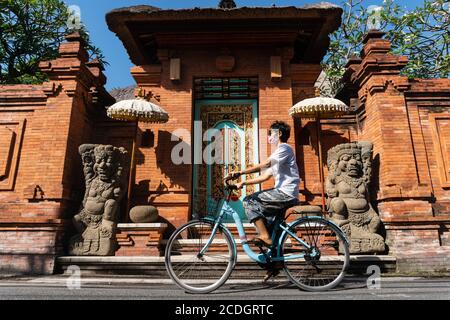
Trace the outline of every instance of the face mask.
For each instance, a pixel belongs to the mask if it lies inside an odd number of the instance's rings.
[[[277,144],[279,140],[278,130],[273,130],[275,131],[271,131],[271,135],[268,138],[269,145],[270,144]]]

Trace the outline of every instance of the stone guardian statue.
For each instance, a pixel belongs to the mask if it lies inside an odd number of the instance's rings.
[[[385,245],[383,237],[377,233],[381,222],[379,217],[372,207],[369,198],[369,185],[371,176],[371,172],[373,145],[371,142],[362,141],[349,143],[340,144],[332,148],[328,152],[327,162],[329,173],[326,183],[326,190],[328,197],[328,209],[331,214],[333,220],[344,230],[350,241],[350,253],[355,254],[381,253],[385,251]]]
[[[70,239],[69,248],[69,254],[74,255],[88,255],[107,256],[114,255],[117,248],[116,231],[117,222],[119,217],[119,208],[120,202],[126,191],[126,184],[127,152],[124,148],[119,148],[109,145],[82,144],[79,148],[79,153],[82,159],[86,188],[84,198],[79,213],[74,216],[73,221],[78,233]]]

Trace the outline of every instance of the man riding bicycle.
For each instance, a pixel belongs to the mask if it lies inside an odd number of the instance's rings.
[[[290,126],[286,123],[282,121],[275,121],[270,128],[268,141],[275,150],[265,162],[256,165],[245,170],[229,173],[227,179],[237,179],[242,175],[263,171],[261,175],[253,179],[239,182],[235,185],[240,189],[245,185],[259,184],[270,179],[273,176],[275,180],[274,188],[257,192],[245,197],[243,201],[244,207],[248,218],[250,222],[255,224],[259,234],[259,236],[247,241],[257,245],[272,246],[272,240],[268,231],[273,227],[274,220],[278,217],[282,217],[287,209],[298,204],[299,187],[300,179],[294,151],[287,142],[290,136]]]
[[[247,239],[239,213],[229,205],[233,190],[247,185],[261,183],[273,176],[275,180],[274,188],[254,193],[244,198],[244,206],[249,219],[258,229],[260,235],[249,241],[241,241],[242,249],[247,256],[261,267],[267,270],[264,282],[279,274],[280,270],[284,269],[289,280],[302,289],[312,291],[326,290],[335,287],[343,278],[349,262],[349,245],[344,233],[338,226],[322,217],[305,215],[288,223],[283,221],[285,210],[298,204],[298,186],[300,181],[294,153],[292,149],[287,143],[290,133],[290,126],[283,122],[277,121],[271,125],[269,141],[276,149],[267,161],[242,171],[229,173],[225,179],[225,201],[222,207],[217,207],[218,214],[214,220],[210,218],[193,220],[178,228],[168,240],[165,253],[165,262],[169,275],[179,287],[193,293],[206,293],[214,291],[226,282],[237,262],[237,246],[236,241],[226,225],[222,223],[226,215],[231,216],[237,225],[240,239]],[[242,174],[264,171],[259,177],[231,185],[228,181],[238,179]],[[253,242],[259,249],[259,254],[250,247],[248,242]]]

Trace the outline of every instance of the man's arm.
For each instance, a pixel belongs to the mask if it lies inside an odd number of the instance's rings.
[[[267,159],[267,160],[247,169],[235,172],[230,172],[228,175],[229,177],[234,176],[234,178],[236,178],[244,174],[248,174],[261,171],[263,169],[270,168],[270,158]]]
[[[263,174],[253,179],[245,180],[247,181],[242,181],[236,184],[236,185],[239,189],[243,187],[245,185],[259,184],[264,182],[268,180],[272,177],[272,170],[266,170]]]

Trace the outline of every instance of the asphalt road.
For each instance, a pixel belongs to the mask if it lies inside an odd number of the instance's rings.
[[[218,290],[212,293],[204,295],[198,295],[186,294],[168,281],[140,278],[86,278],[81,281],[79,290],[75,287],[79,284],[70,282],[63,275],[37,278],[16,278],[0,279],[0,300],[34,300],[38,299],[49,300],[111,300],[115,299],[126,300],[160,299],[167,300],[214,300],[218,299],[255,301],[296,299],[303,300],[349,300],[407,300],[411,299],[428,300],[432,299],[445,300],[450,300],[450,278],[382,278],[379,284],[379,288],[374,287],[369,290],[366,278],[347,278],[336,288],[330,291],[315,293],[301,291],[288,283],[283,278],[265,284],[254,280],[230,281]],[[72,288],[68,289],[67,284]]]

